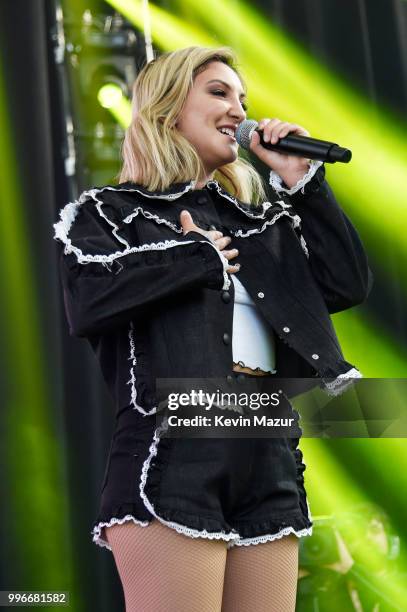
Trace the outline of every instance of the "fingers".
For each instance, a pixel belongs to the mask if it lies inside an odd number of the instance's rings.
[[[208,232],[213,234],[214,233],[219,234],[221,235],[213,240],[215,244],[219,250],[223,250],[227,245],[231,243],[231,237],[228,236],[224,237],[222,236],[224,235],[219,232]]]
[[[238,249],[234,248],[235,249],[226,250],[222,250],[222,255],[229,261],[235,258],[239,255],[239,253]],[[241,268],[241,264],[239,263],[234,263],[236,264],[229,265],[226,269],[228,273],[235,273],[239,272]]]
[[[226,250],[225,249],[226,246],[231,243],[232,239],[228,236],[220,238],[214,241],[215,245],[225,258],[229,261],[233,259],[239,255],[239,250],[235,248],[234,249]],[[227,272],[231,273],[235,273],[239,271],[241,267],[241,264],[237,263],[226,268]]]
[[[238,249],[234,249],[230,250],[224,250],[223,249],[222,254],[226,259],[230,260],[238,256],[239,254],[239,253]]]
[[[277,118],[272,119],[266,118],[262,118],[258,123],[258,128],[262,130],[264,130],[267,125],[273,123],[277,123],[281,121]]]
[[[227,271],[229,273],[236,273],[240,271],[241,265],[240,264],[236,264],[234,265],[228,266]]]
[[[277,117],[272,119],[262,119],[259,123],[259,128],[263,130],[263,141],[275,144],[280,139],[286,136],[290,133],[306,136],[310,136],[309,132],[301,126],[297,124],[281,121]]]
[[[195,224],[191,215],[189,211],[183,210],[180,215],[180,220],[184,235],[191,231],[198,233],[208,238],[214,243],[223,237],[223,233],[219,231],[215,230],[206,231],[202,229]]]
[[[225,258],[229,261],[233,259],[239,255],[239,250],[235,248],[229,250],[225,250],[225,246],[231,243],[232,239],[228,236],[220,238],[214,241],[215,245]],[[228,267],[227,271],[232,273],[236,272],[240,269],[241,265],[239,264],[235,264]]]
[[[222,232],[215,230],[211,230],[205,231],[194,224],[191,214],[185,210],[181,212],[180,218],[184,235],[190,231],[198,232],[210,239],[219,251],[222,251],[222,255],[229,261],[240,255],[238,249],[225,250],[225,247],[231,243],[232,239],[229,235],[224,237]],[[228,266],[226,269],[228,273],[236,273],[240,270],[241,266],[239,263]]]
[[[223,233],[219,231],[215,230],[209,230],[211,231],[207,231],[205,234],[212,242],[217,243],[219,239],[220,239],[223,237]]]
[[[197,231],[201,233],[202,229],[201,231],[194,223],[191,215],[188,211],[184,210],[185,211],[182,211],[180,216],[180,220],[184,235],[190,231]]]
[[[193,223],[192,217],[190,213],[187,210],[183,210],[181,213],[180,217],[181,223]]]

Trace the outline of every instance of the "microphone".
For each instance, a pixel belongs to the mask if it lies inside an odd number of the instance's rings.
[[[263,131],[257,128],[258,122],[254,120],[244,120],[239,125],[235,133],[235,137],[239,145],[243,148],[249,150],[251,138],[254,131],[258,132],[260,136],[260,142],[263,147],[267,149],[279,152],[332,163],[338,162],[347,163],[351,160],[352,154],[351,150],[339,146],[338,144],[309,137],[294,134],[290,134],[280,139],[274,144],[263,141]]]

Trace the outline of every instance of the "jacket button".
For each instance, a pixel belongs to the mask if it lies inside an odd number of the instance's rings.
[[[246,378],[244,374],[243,373],[239,373],[237,376],[237,381],[239,384],[243,384],[245,382]]]
[[[231,300],[231,296],[229,291],[225,290],[223,292],[222,290],[221,298],[224,303],[229,303]]]
[[[285,333],[289,333],[290,332],[290,328],[288,327],[284,327],[283,330]]]
[[[230,343],[230,337],[228,333],[224,333],[223,336],[223,341],[225,345],[229,345]]]
[[[209,224],[209,230],[216,231],[217,231],[217,229],[215,225],[211,224],[210,226]]]
[[[262,292],[258,292],[258,294],[257,294],[260,299],[263,299],[264,297],[264,293]]]
[[[207,203],[207,197],[204,195],[199,195],[197,199],[197,203],[202,205]]]
[[[228,383],[232,383],[234,379],[232,375],[227,375],[226,379]]]
[[[318,354],[314,354],[313,353],[312,358],[315,360],[319,359],[319,355]]]

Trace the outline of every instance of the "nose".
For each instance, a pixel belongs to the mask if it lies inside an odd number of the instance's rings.
[[[240,99],[232,104],[229,111],[229,115],[234,118],[234,119],[240,123],[246,118],[246,113],[241,104]]]

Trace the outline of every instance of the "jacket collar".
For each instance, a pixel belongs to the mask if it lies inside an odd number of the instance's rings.
[[[114,186],[109,185],[101,189],[106,189],[118,191],[127,191],[137,193],[145,198],[156,199],[160,199],[172,201],[177,199],[189,191],[194,189],[195,185],[195,181],[191,181],[189,182],[173,183],[170,187],[162,191],[157,190],[153,191],[149,190],[143,186],[132,182],[127,182]]]
[[[83,200],[90,196],[93,200],[103,199],[102,192],[109,192],[126,193],[142,197],[137,199],[140,205],[147,204],[153,200],[161,200],[173,202],[194,189],[195,185],[195,181],[189,181],[191,182],[175,183],[165,190],[161,191],[151,191],[140,185],[132,182],[126,182],[116,185],[109,185],[99,188],[94,188],[84,192],[79,198]],[[250,205],[239,200],[226,191],[216,180],[211,180],[205,185],[211,192],[217,194],[222,198],[230,202],[238,212],[251,219],[266,219],[269,215],[266,214],[269,209],[273,207],[279,207],[285,209],[291,208],[291,205],[286,203],[281,199],[273,203],[265,202],[256,207]]]
[[[129,224],[136,216],[141,215],[158,223],[166,225],[179,234],[183,232],[179,219],[179,215],[185,204],[178,201],[181,197],[194,189],[195,185],[194,181],[183,183],[174,183],[169,189],[162,191],[150,191],[138,184],[130,182],[90,189],[82,193],[79,199],[79,205],[90,199],[93,200],[100,216],[104,218],[113,228],[113,233],[119,241],[127,245],[127,241],[119,234],[124,224]],[[217,181],[213,180],[207,183],[206,187],[211,191],[218,203],[216,208],[221,220],[221,225],[237,237],[246,237],[263,232],[270,225],[275,223],[282,216],[289,216],[294,227],[300,227],[300,218],[292,212],[292,206],[279,199],[275,203],[265,202],[257,207],[253,207],[237,199],[221,187]],[[197,220],[205,221],[204,214],[197,208]]]

